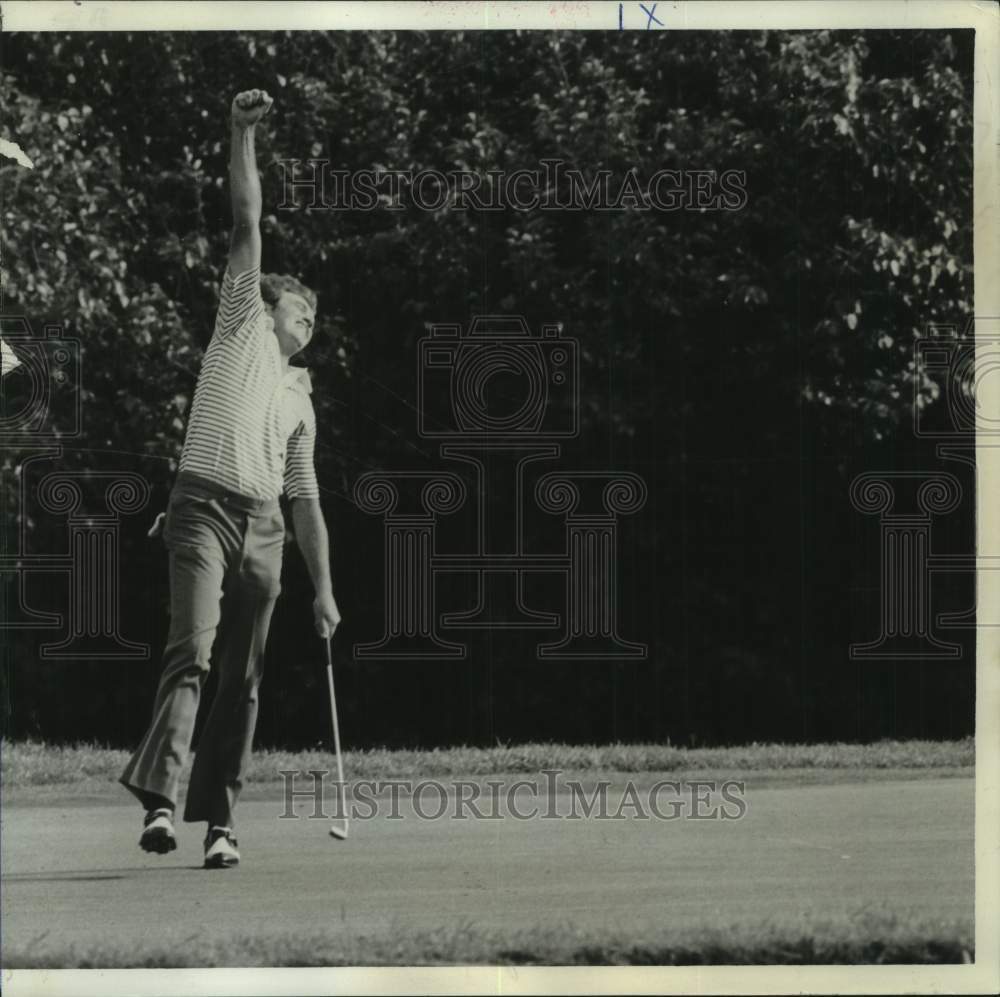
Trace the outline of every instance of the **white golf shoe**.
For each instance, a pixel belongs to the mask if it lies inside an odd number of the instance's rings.
[[[160,854],[168,853],[177,847],[175,834],[172,819],[173,811],[167,808],[160,808],[147,812],[144,822],[144,826],[139,845],[145,851]]]
[[[236,839],[231,828],[212,826],[209,830],[204,842],[205,852],[204,867],[208,869],[227,868],[238,864],[240,858]]]

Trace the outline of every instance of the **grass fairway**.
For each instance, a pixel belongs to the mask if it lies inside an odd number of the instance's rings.
[[[668,773],[689,772],[790,772],[799,774],[811,770],[842,770],[855,774],[885,771],[970,770],[974,763],[974,739],[968,738],[955,741],[881,741],[870,744],[753,744],[739,747],[683,748],[665,744],[628,744],[596,745],[532,744],[486,748],[461,747],[429,750],[398,750],[378,749],[344,752],[344,769],[349,779],[380,779],[458,777],[515,773],[537,773],[547,768],[571,772]],[[36,741],[6,742],[0,747],[0,761],[5,789],[47,785],[76,786],[116,782],[130,755],[125,751],[88,744],[57,746]],[[329,769],[333,763],[331,752],[256,750],[247,777],[248,783],[266,784],[280,781],[280,770]]]
[[[195,938],[181,946],[152,944],[139,949],[115,942],[64,946],[53,944],[30,951],[9,951],[6,965],[10,968],[185,968],[230,966],[255,967],[438,966],[477,965],[629,966],[903,964],[956,964],[973,962],[972,927],[955,920],[913,917],[902,920],[894,914],[863,910],[839,919],[816,918],[787,923],[708,925],[635,938],[555,926],[516,931],[486,930],[469,925],[412,932],[346,936],[334,931],[237,937],[224,941]]]
[[[583,778],[647,786],[661,777],[743,777],[749,809],[740,820],[565,819],[435,820],[379,817],[354,821],[348,842],[334,842],[305,801],[285,820],[279,769],[330,768],[329,755],[260,752],[238,815],[243,864],[215,874],[200,869],[202,825],[178,824],[179,850],[167,856],[148,856],[136,847],[140,812],[116,780],[126,753],[86,745],[60,749],[34,743],[3,746],[2,945],[4,968],[427,965],[762,965],[963,963],[973,958],[973,745],[962,743],[885,742],[875,745],[776,746],[687,750],[655,745],[581,748],[555,745],[421,752],[352,752],[347,759],[348,779],[536,777],[546,767]]]

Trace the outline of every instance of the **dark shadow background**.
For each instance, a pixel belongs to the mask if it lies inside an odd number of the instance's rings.
[[[153,487],[149,507],[121,520],[121,631],[152,648],[149,661],[41,660],[38,647],[62,631],[2,631],[5,735],[131,746],[147,725],[167,623],[166,553],[144,533],[170,491],[201,353],[212,326],[229,227],[225,180],[227,106],[237,89],[265,86],[277,99],[257,146],[265,192],[265,269],[297,273],[320,293],[319,331],[309,351],[320,430],[317,467],[333,543],[336,594],[346,621],[335,642],[343,740],[347,746],[650,739],[685,744],[963,736],[974,730],[975,630],[939,631],[963,650],[959,660],[851,661],[848,646],[879,636],[879,522],[851,506],[849,483],[863,471],[951,472],[964,490],[961,506],[932,522],[934,553],[975,551],[973,466],[936,455],[937,438],[916,436],[916,423],[950,430],[947,399],[963,388],[953,368],[928,376],[915,365],[915,341],[937,322],[956,341],[972,308],[972,32],[634,33],[4,35],[4,135],[21,143],[36,169],[3,166],[5,321],[25,315],[38,335],[48,321],[82,343],[79,371],[47,400],[47,427],[69,426],[76,398],[82,400],[82,435],[63,438],[52,468],[138,471]],[[466,661],[354,661],[351,646],[383,635],[383,526],[351,501],[354,483],[365,470],[460,470],[417,434],[417,344],[427,322],[460,322],[489,312],[522,313],[534,331],[555,320],[580,344],[580,434],[547,469],[633,471],[647,482],[646,506],[619,523],[618,594],[620,635],[649,645],[645,661],[539,661],[534,644],[553,635],[509,630],[448,635],[469,642]],[[328,158],[337,169],[537,170],[542,157],[560,157],[589,177],[600,169],[647,178],[660,169],[745,170],[747,203],[740,211],[281,211],[279,158]],[[257,743],[298,747],[325,740],[329,726],[321,643],[312,633],[309,578],[293,546],[270,638]],[[18,500],[20,468],[37,445],[3,451],[4,554],[15,554],[22,527],[30,553],[66,551],[66,520]],[[935,614],[974,606],[972,573],[936,573],[930,599]],[[63,611],[69,596],[65,577],[34,572],[24,595],[31,609]],[[563,534],[556,518],[528,515],[528,549],[553,549]],[[443,610],[463,609],[475,599],[466,579],[442,587]],[[20,410],[18,373],[3,378],[5,418]],[[537,608],[559,609],[559,585],[537,582]],[[15,573],[1,571],[7,620],[16,618]],[[459,544],[469,521],[457,513],[449,540]],[[497,495],[492,511],[500,522],[515,512]]]

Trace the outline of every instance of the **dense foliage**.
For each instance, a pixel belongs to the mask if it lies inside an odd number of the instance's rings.
[[[236,89],[266,87],[277,102],[258,143],[265,197],[264,268],[297,274],[320,293],[319,333],[309,352],[321,440],[316,464],[334,537],[337,589],[346,620],[341,644],[347,736],[357,743],[629,738],[701,741],[965,733],[972,727],[972,639],[961,662],[850,663],[847,646],[878,634],[878,524],[851,508],[847,486],[859,470],[938,467],[941,462],[913,436],[913,417],[951,388],[917,372],[913,343],[934,323],[964,324],[972,301],[971,32],[747,33],[52,34],[4,36],[0,135],[19,144],[35,168],[2,159],[3,313],[59,325],[82,342],[83,437],[67,442],[58,464],[69,469],[126,467],[145,475],[162,505],[174,473],[200,356],[211,329],[228,237],[226,112]],[[556,320],[581,344],[581,437],[564,448],[564,466],[625,469],[644,476],[651,496],[641,514],[621,522],[621,632],[651,646],[646,662],[538,662],[532,634],[470,635],[470,659],[457,663],[351,662],[350,644],[381,635],[381,525],[350,502],[354,482],[365,469],[446,467],[416,430],[417,344],[427,322],[460,322],[487,312],[520,312],[533,327]],[[747,201],[741,211],[281,210],[281,159],[327,158],[337,170],[533,170],[550,157],[590,175],[601,169],[648,178],[659,170],[745,170]],[[151,662],[39,662],[37,630],[4,637],[11,731],[129,741],[144,725],[165,628],[166,582],[162,548],[144,539],[152,509],[123,523],[123,630],[154,647]],[[275,619],[260,736],[274,744],[319,739],[325,730],[303,568],[290,556],[283,605]],[[971,550],[971,497],[934,538],[946,549]],[[7,550],[13,549],[17,467],[28,451],[4,454]],[[972,580],[949,575],[934,608],[968,609]],[[34,550],[59,550],[64,525],[25,522]],[[66,599],[51,576],[33,582],[35,601]],[[968,466],[947,465],[971,486]]]

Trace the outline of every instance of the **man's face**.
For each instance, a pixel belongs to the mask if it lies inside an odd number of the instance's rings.
[[[283,291],[276,305],[268,307],[274,326],[274,332],[277,337],[281,354],[289,358],[299,352],[307,346],[312,337],[315,319],[315,313],[305,298],[290,291]]]

